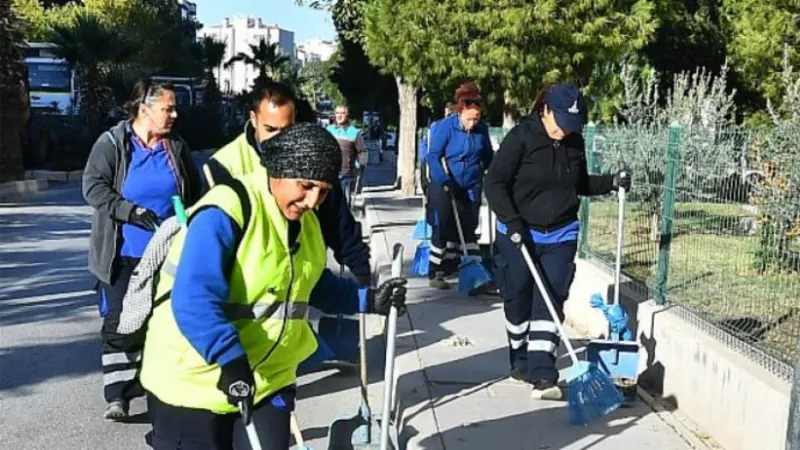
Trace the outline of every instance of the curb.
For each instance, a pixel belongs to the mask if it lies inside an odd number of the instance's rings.
[[[722,450],[722,447],[711,437],[704,433],[694,424],[689,419],[684,417],[677,411],[670,411],[664,407],[660,401],[642,388],[638,386],[637,393],[640,399],[649,407],[654,411],[656,415],[691,447],[696,450]]]
[[[82,179],[83,171],[84,170],[64,171],[35,170],[25,171],[25,180],[42,180],[63,182],[72,183],[80,183]]]
[[[0,200],[13,200],[23,195],[33,193],[40,192],[48,189],[49,182],[45,179],[40,179],[32,180],[17,181],[4,183],[0,183]]]

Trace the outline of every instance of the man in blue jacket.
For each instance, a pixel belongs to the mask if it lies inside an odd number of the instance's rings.
[[[457,267],[462,252],[452,205],[454,199],[458,212],[467,252],[478,257],[480,252],[475,231],[478,225],[482,188],[483,173],[492,161],[493,151],[486,124],[481,121],[482,100],[473,83],[467,83],[456,91],[456,112],[439,122],[433,130],[426,160],[430,171],[431,182],[428,191],[428,203],[433,214],[432,222],[433,233],[430,246],[429,273],[430,286],[439,289],[449,289],[449,283],[444,279],[449,271]]]

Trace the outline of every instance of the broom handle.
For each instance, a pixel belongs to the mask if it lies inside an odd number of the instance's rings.
[[[359,313],[359,341],[360,363],[360,387],[363,405],[369,408],[369,404],[367,388],[368,378],[367,356],[366,339],[366,326],[365,313]]]
[[[464,258],[468,257],[464,235],[461,223],[459,214],[457,210],[457,205],[453,193],[448,192],[448,196],[450,197],[451,203],[459,237],[462,251]],[[447,165],[443,158],[441,162],[444,172],[449,175],[449,171]]]
[[[215,181],[209,166],[207,164],[203,164],[203,165],[202,169],[210,188],[215,186]]]
[[[389,446],[389,431],[391,416],[395,399],[395,372],[394,368],[395,364],[395,359],[398,309],[392,304],[386,322],[386,337],[387,343],[386,347],[383,401],[383,407],[381,419],[380,450],[388,450]],[[402,276],[402,270],[404,246],[400,243],[396,243],[393,247],[393,256],[391,268],[391,278],[398,278]]]
[[[300,448],[304,448],[305,444],[295,411],[290,412],[290,425],[292,434],[296,442],[296,445]]]
[[[530,255],[526,246],[522,244],[521,251],[526,262],[537,286],[544,300],[550,314],[571,359],[576,366],[579,362],[576,353],[556,312],[551,300],[550,296]]]
[[[459,214],[457,210],[457,205],[454,197],[451,192],[449,194],[454,215],[461,245],[462,252],[464,257],[468,257],[468,252],[467,252],[465,240],[460,219]]]
[[[614,278],[614,290],[613,305],[618,305],[619,303],[621,268],[621,263],[623,246],[624,230],[624,211],[626,200],[626,193],[624,188],[620,187],[618,191],[618,216],[617,239],[616,256]]]

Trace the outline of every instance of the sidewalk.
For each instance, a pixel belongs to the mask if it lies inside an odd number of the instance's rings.
[[[651,449],[679,450],[694,448],[644,403],[621,410],[586,427],[568,425],[566,419],[566,403],[530,399],[530,388],[509,380],[502,300],[495,297],[469,298],[460,296],[456,290],[438,291],[427,287],[427,279],[414,276],[411,271],[416,242],[410,238],[413,225],[420,215],[421,199],[400,199],[398,191],[376,188],[367,193],[367,215],[365,228],[370,227],[373,262],[382,279],[389,273],[391,248],[396,242],[404,245],[405,275],[409,277],[409,314],[399,319],[398,327],[397,356],[398,395],[403,426],[401,440],[406,442],[408,449],[484,450],[489,449]],[[380,413],[383,343],[379,336],[371,339],[371,375],[370,394],[373,412]],[[355,413],[358,402],[357,374],[338,374],[335,378],[347,389],[336,391],[328,380],[326,392],[335,392],[345,416]],[[300,387],[302,399],[297,409],[304,426],[315,412],[308,401],[308,387]],[[321,429],[303,427],[306,438],[322,438],[312,442],[317,450],[326,446]],[[390,174],[386,167],[376,167],[371,182]],[[380,320],[370,322],[370,331],[377,336],[381,331]],[[562,369],[569,363],[562,346],[559,362]],[[332,417],[330,409],[320,416]]]

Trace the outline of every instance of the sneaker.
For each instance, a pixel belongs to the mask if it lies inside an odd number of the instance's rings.
[[[437,272],[435,277],[429,281],[429,286],[436,289],[445,290],[450,289],[450,285],[444,278],[441,273]]]
[[[533,383],[533,389],[531,394],[531,398],[545,400],[561,400],[563,397],[563,393],[557,383],[550,380],[538,380]]]
[[[128,402],[124,400],[118,400],[113,400],[107,404],[104,414],[104,418],[107,420],[116,421],[122,421],[128,417]]]

